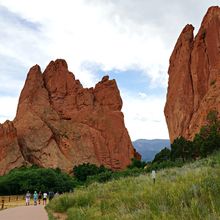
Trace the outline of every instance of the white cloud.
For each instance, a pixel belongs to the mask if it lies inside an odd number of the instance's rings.
[[[123,110],[125,118],[125,123],[128,130],[131,135],[132,140],[140,139],[144,137],[144,138],[149,139],[160,138],[164,138],[164,139],[168,138],[168,133],[163,112],[164,104],[164,97],[151,96],[145,95],[147,94],[142,95],[141,99],[135,96],[128,96],[124,93],[122,93],[123,101],[124,101]]]
[[[44,65],[46,56],[49,62],[50,58],[63,57],[67,59],[70,66],[77,74],[82,75],[80,66],[84,61],[93,62],[102,65],[104,71],[109,71],[113,69],[126,70],[134,66],[137,66],[151,76],[152,79],[160,80],[162,75],[157,67],[158,63],[163,70],[166,71],[168,62],[166,59],[169,53],[166,49],[162,39],[153,25],[143,23],[139,24],[131,20],[125,20],[120,14],[115,12],[115,4],[87,4],[83,1],[72,1],[68,0],[64,1],[41,1],[43,0],[35,1],[20,0],[18,5],[15,0],[9,0],[2,3],[10,10],[28,20],[34,23],[40,24],[41,33],[35,35],[26,30],[19,31],[16,27],[15,32],[20,40],[16,40],[12,45],[1,49],[6,51],[8,55],[21,57],[23,62],[27,61],[26,65],[30,65],[31,61],[41,63]],[[41,51],[34,50],[33,45],[38,45]],[[20,46],[15,54],[14,48],[18,48],[18,44]],[[160,53],[160,59],[157,58]]]
[[[90,87],[98,80],[97,72],[85,67],[84,63],[94,63],[101,67],[103,71],[110,71],[114,69],[123,71],[136,68],[143,71],[151,80],[150,88],[167,87],[167,72],[169,57],[180,32],[186,23],[192,23],[198,26],[209,5],[220,3],[216,0],[207,1],[177,0],[164,1],[160,0],[151,1],[141,0],[81,0],[46,0],[0,0],[0,5],[9,10],[4,14],[0,14],[0,56],[7,56],[13,66],[15,60],[20,63],[19,73],[13,73],[13,77],[19,78],[20,82],[15,80],[11,81],[10,90],[13,85],[22,84],[21,79],[25,78],[27,68],[37,63],[44,69],[49,61],[59,58],[63,58],[67,60],[69,68],[84,85]],[[132,138],[168,137],[163,112],[165,98],[147,96],[127,93],[124,97],[124,109],[126,124]],[[14,104],[15,99],[2,100],[0,94],[0,103],[11,108]],[[7,69],[1,70],[0,74],[11,74]],[[0,89],[8,81],[3,79],[0,83]],[[5,110],[0,110],[0,115],[5,113]],[[15,116],[13,112],[8,111],[8,114]],[[17,76],[22,73],[22,77]],[[15,90],[19,89],[15,86]]]
[[[11,98],[13,97],[8,96],[2,97],[0,95],[0,101],[1,105],[0,112],[0,121],[3,122],[7,120],[13,120],[15,116],[17,107],[18,99],[17,97]]]
[[[147,98],[147,94],[142,92],[140,92],[138,93],[139,97],[145,99],[143,98]]]

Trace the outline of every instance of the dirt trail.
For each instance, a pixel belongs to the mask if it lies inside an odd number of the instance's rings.
[[[48,220],[48,216],[46,210],[45,210],[43,205],[38,205],[36,206],[22,206],[8,209],[0,211],[0,220],[38,220]]]

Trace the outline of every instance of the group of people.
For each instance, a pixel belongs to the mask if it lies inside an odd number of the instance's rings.
[[[46,205],[47,203],[47,196],[49,199],[50,200],[55,196],[59,195],[58,191],[55,195],[51,190],[47,195],[47,192],[42,193],[40,190],[38,194],[37,191],[34,191],[33,197],[34,203],[34,205],[40,204],[41,202],[42,197],[43,199],[43,205]],[[25,196],[26,202],[26,206],[29,206],[30,204],[31,195],[29,191],[28,190]],[[153,181],[154,185],[155,184],[156,178],[156,174],[155,170],[152,170],[151,177]]]
[[[37,191],[34,191],[33,197],[34,203],[34,205],[41,204],[41,200],[43,199],[43,205],[46,205],[47,204],[47,200],[48,196],[50,201],[54,196],[54,192],[49,192],[47,195],[47,192],[44,192],[43,195],[41,191],[40,190],[38,194]],[[31,205],[30,204],[31,195],[29,191],[28,190],[25,196],[26,203],[26,207],[27,206]],[[56,195],[58,194],[57,192]]]

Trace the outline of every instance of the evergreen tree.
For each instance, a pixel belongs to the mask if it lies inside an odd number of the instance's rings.
[[[156,154],[153,161],[151,162],[156,163],[154,162],[160,163],[164,161],[166,161],[170,160],[171,152],[171,150],[165,147],[165,148],[160,151],[160,152]]]
[[[177,160],[175,159],[181,158],[183,162],[184,162],[189,159],[192,158],[192,153],[193,151],[192,146],[192,142],[188,140],[187,140],[182,136],[174,140],[173,144],[171,144],[171,159],[173,160]]]

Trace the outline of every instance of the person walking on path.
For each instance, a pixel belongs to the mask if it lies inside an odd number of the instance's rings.
[[[151,176],[153,180],[154,185],[155,183],[156,178],[156,174],[155,170],[152,170]]]
[[[30,204],[30,200],[31,194],[29,192],[28,190],[25,196],[26,204],[26,206],[29,206]]]
[[[41,190],[38,194],[38,204],[42,203],[41,202],[42,196]]]
[[[54,192],[53,191],[49,191],[48,195],[49,201],[53,199],[54,196]]]
[[[38,195],[36,191],[35,190],[33,197],[34,201],[34,205],[37,205]]]
[[[43,193],[43,205],[46,205],[47,201],[47,193],[45,193],[47,192]]]

